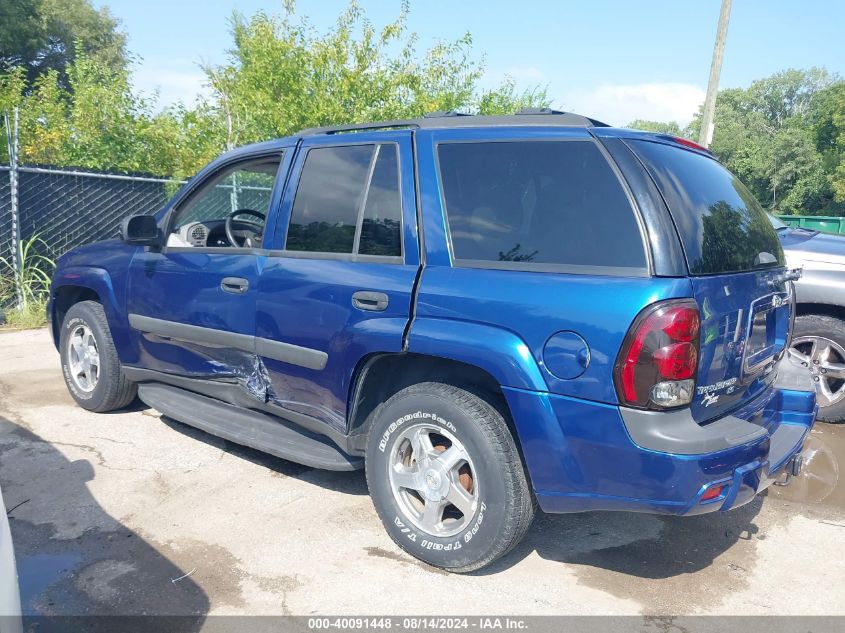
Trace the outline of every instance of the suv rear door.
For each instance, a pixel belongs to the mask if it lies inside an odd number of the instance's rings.
[[[285,408],[296,422],[297,413],[344,431],[350,379],[363,357],[374,352],[402,351],[403,335],[411,313],[411,294],[420,263],[416,227],[416,208],[411,131],[393,131],[376,133],[314,136],[302,140],[284,196],[271,252],[261,275],[256,316],[258,351],[269,373],[272,402]]]
[[[788,338],[791,296],[790,283],[784,280],[784,258],[778,238],[760,205],[740,181],[708,154],[655,138],[626,140],[626,144],[638,157],[659,189],[680,237],[690,275],[694,296],[701,312],[701,355],[692,412],[696,420],[704,422],[734,408],[762,393],[774,378],[774,363],[784,350]]]

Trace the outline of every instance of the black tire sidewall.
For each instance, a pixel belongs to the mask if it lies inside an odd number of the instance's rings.
[[[107,352],[106,340],[110,335],[103,327],[93,310],[83,303],[73,306],[69,309],[62,324],[60,332],[60,346],[61,366],[64,380],[72,397],[81,407],[91,410],[99,409],[109,394],[109,382],[113,373],[108,365],[112,360]],[[68,338],[73,330],[80,325],[85,325],[91,330],[96,342],[100,360],[97,384],[93,390],[89,392],[81,391],[70,375],[68,353]]]
[[[506,514],[514,509],[508,508],[507,489],[502,472],[507,466],[469,414],[453,401],[429,394],[415,393],[396,397],[388,402],[380,413],[371,430],[366,462],[367,478],[374,504],[387,530],[399,546],[421,560],[440,567],[457,569],[473,565],[478,561],[487,558],[504,526]],[[464,446],[471,457],[480,494],[477,510],[467,528],[453,536],[441,538],[430,535],[416,527],[404,514],[394,497],[390,487],[388,470],[397,439],[405,428],[422,422],[444,429],[456,437]]]
[[[808,337],[822,337],[832,340],[845,349],[845,321],[826,315],[804,314],[796,318],[793,338]],[[818,420],[827,422],[840,423],[845,422],[845,398],[836,403],[827,407],[819,406]]]

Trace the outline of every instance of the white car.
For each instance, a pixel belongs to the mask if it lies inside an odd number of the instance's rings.
[[[2,491],[0,491],[0,633],[21,633],[22,629],[21,618],[21,609],[17,574],[9,524],[2,496]]]

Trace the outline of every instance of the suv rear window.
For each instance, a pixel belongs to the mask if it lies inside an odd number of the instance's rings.
[[[655,181],[668,206],[681,238],[690,273],[698,275],[739,272],[784,265],[784,257],[778,237],[764,211],[748,189],[732,174],[715,160],[699,153],[656,142],[635,140],[628,142],[640,158]]]
[[[539,141],[524,141],[439,143],[438,160],[454,258],[459,265],[546,271],[646,274],[647,264],[643,242],[634,212],[620,183],[608,162],[592,141]]]

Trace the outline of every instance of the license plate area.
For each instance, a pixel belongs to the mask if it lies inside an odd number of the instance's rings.
[[[779,353],[784,349],[788,335],[789,319],[789,295],[785,292],[778,292],[760,298],[752,302],[750,311],[743,356],[743,370],[744,378],[752,377],[766,370],[768,366],[772,365]]]

